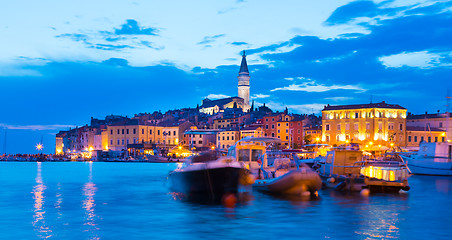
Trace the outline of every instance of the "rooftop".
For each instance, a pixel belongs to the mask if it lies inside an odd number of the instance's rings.
[[[326,105],[322,111],[338,110],[355,109],[375,108],[379,108],[396,109],[407,109],[396,104],[388,104],[383,101],[384,102],[376,103],[364,104],[348,105],[330,106],[328,103],[327,107]]]

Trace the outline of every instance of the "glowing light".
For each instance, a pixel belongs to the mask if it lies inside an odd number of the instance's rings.
[[[445,136],[445,133],[442,133],[441,136]]]
[[[390,146],[393,147],[394,145],[394,143],[390,143]]]
[[[365,140],[365,136],[362,134],[360,134],[358,138],[360,141],[364,141]]]
[[[36,146],[36,149],[40,151],[41,150],[44,148],[42,144],[40,143],[39,142]]]
[[[61,154],[62,150],[61,149],[57,149],[57,154]]]
[[[215,146],[211,146],[211,150],[215,150]]]
[[[373,142],[369,142],[369,145],[373,145]]]
[[[378,145],[379,148],[381,148],[381,145]]]
[[[93,151],[93,147],[91,145],[89,148],[89,151]]]
[[[178,146],[178,149],[181,150],[182,148],[182,146]]]
[[[318,136],[316,139],[317,143],[320,139]]]
[[[105,150],[108,150],[108,145],[106,145],[105,148]]]

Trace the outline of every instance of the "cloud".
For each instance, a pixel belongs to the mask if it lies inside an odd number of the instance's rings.
[[[48,130],[58,130],[66,128],[72,128],[75,126],[73,125],[56,124],[52,125],[11,125],[0,123],[0,128],[3,128],[11,130],[31,130],[35,131]]]
[[[222,94],[209,94],[209,95],[205,97],[211,99],[216,99],[229,98],[230,96]]]
[[[316,84],[315,81],[309,81],[311,82],[307,82],[300,84],[292,84],[288,86],[285,87],[275,88],[269,91],[295,91],[316,92],[324,92],[328,91],[341,89],[344,90],[348,90],[367,91],[361,87],[357,85],[331,85],[329,86],[321,84]]]
[[[219,35],[209,36],[205,36],[202,41],[201,41],[196,44],[200,45],[204,45],[209,44],[214,42],[219,38],[227,36],[224,34],[217,34]]]
[[[251,96],[251,99],[257,99],[266,98],[270,97],[270,95],[260,94],[255,94]]]
[[[65,34],[61,34],[54,37],[59,38],[67,38],[73,40],[71,41],[80,42],[85,42],[83,43],[89,44],[89,41],[87,41],[91,38],[88,35],[84,34],[72,33],[74,34],[67,33]]]
[[[244,42],[231,42],[232,45],[240,46],[245,45],[250,45],[248,43]]]
[[[117,35],[157,35],[156,32],[159,31],[155,28],[147,27],[149,28],[141,27],[140,26],[136,20],[132,19],[127,19],[125,24],[121,25],[121,28],[117,29],[113,32]]]
[[[385,66],[389,68],[398,68],[406,66],[407,67],[414,67],[423,69],[446,66],[451,66],[452,62],[446,63],[442,63],[441,60],[443,59],[447,60],[446,57],[442,57],[441,55],[446,56],[450,62],[450,57],[452,56],[451,52],[438,54],[439,53],[430,53],[427,51],[420,51],[418,52],[404,52],[397,54],[386,56],[378,58],[381,63]]]
[[[284,111],[286,107],[287,107],[289,111],[300,114],[305,114],[318,113],[323,109],[326,104],[315,103],[305,104],[286,104],[278,102],[271,101],[267,103],[265,103],[267,107],[268,107],[274,111]],[[262,105],[263,104],[259,102],[255,102],[256,106]]]
[[[353,97],[326,97],[328,98],[324,98],[326,99],[334,101],[344,101],[354,99]]]
[[[123,67],[128,66],[128,61],[126,59],[118,58],[111,58],[102,62],[108,65],[115,66],[121,66]]]

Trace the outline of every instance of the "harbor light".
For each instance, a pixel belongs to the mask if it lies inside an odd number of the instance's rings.
[[[39,152],[40,151],[43,149],[43,145],[40,143],[39,142],[36,146],[36,148]]]

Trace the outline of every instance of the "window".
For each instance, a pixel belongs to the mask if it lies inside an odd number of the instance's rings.
[[[231,140],[234,140],[234,136],[231,136]]]
[[[403,124],[400,124],[399,127],[399,128],[402,132],[403,128]]]
[[[118,138],[117,143],[117,145],[120,145],[120,140]]]
[[[268,125],[266,125],[265,128],[268,129]]]
[[[330,128],[329,124],[326,124],[325,127],[326,131],[329,131],[330,129]]]
[[[442,142],[445,142],[445,137],[442,137]]]
[[[117,130],[117,134],[120,134],[120,130],[118,128]]]
[[[346,123],[345,130],[347,130],[348,131],[350,127],[350,124],[348,123]]]
[[[409,136],[408,137],[408,142],[411,142],[411,138],[413,137]]]
[[[288,123],[286,123],[286,126],[288,126]]]
[[[278,123],[278,128],[280,125],[280,123]]]
[[[280,130],[278,128],[278,133],[280,133]]]
[[[428,142],[431,142],[431,137],[428,137]]]
[[[110,145],[113,145],[113,140],[110,140]]]
[[[223,142],[225,139],[224,135],[222,138]]]
[[[388,128],[389,130],[393,130],[394,128],[394,123],[388,123]]]
[[[379,130],[382,130],[382,122],[379,122],[378,125],[379,126]]]
[[[443,127],[443,123],[441,122],[439,122],[439,128],[442,128]]]
[[[142,134],[144,134],[144,129],[142,129]]]
[[[274,123],[273,125],[272,123],[272,129],[276,128],[275,127]]]
[[[355,114],[355,118],[359,118],[359,113],[356,112]]]
[[[435,137],[435,142],[438,142],[438,137]]]
[[[129,139],[126,140],[127,144],[129,144]]]
[[[221,139],[221,137],[219,135],[218,138],[219,142]]]
[[[424,137],[422,136],[420,140],[420,142],[423,142],[424,141]]]
[[[152,130],[151,131],[150,129],[149,134],[152,134]]]
[[[122,134],[124,134],[124,129],[122,129]]]
[[[274,121],[274,118],[272,118],[272,121]]]
[[[168,136],[171,136],[171,132],[169,130],[168,132]]]
[[[113,135],[113,130],[112,131],[111,129],[110,134]]]
[[[173,135],[176,136],[176,131],[173,131]]]
[[[370,123],[366,123],[366,129],[369,130],[370,128]]]
[[[157,130],[157,135],[160,135],[160,130]]]
[[[417,136],[414,136],[414,142],[417,142]]]
[[[133,143],[135,144],[136,143],[136,139],[134,137],[133,139]]]
[[[274,137],[274,133],[272,133],[272,137]]]
[[[227,136],[227,140],[229,140],[229,136]]]
[[[267,117],[266,122],[268,122],[268,118]]]
[[[121,140],[122,144],[123,146],[124,144],[124,139]]]
[[[286,140],[288,140],[288,136],[286,136]]]
[[[136,129],[134,127],[133,132],[133,134],[136,134]]]
[[[197,143],[202,144],[202,141],[201,140]]]
[[[354,130],[359,130],[359,124],[358,123],[354,123]]]
[[[339,124],[337,124],[337,131],[340,131],[341,129],[341,125]]]
[[[286,133],[288,133],[288,129],[286,129]]]

